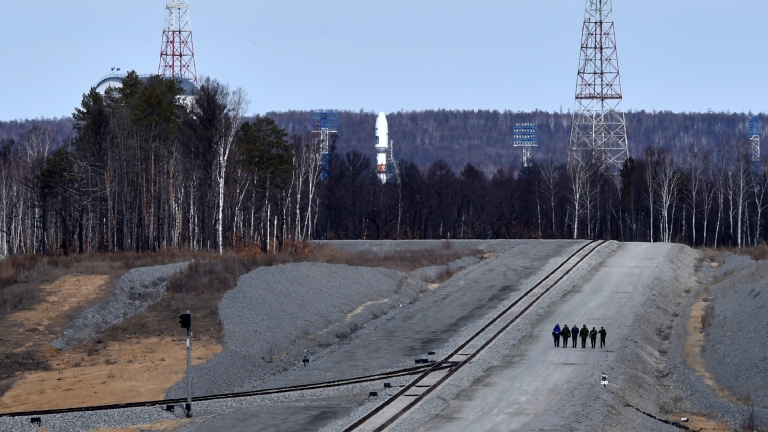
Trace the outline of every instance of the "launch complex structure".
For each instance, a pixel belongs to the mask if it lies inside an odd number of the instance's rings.
[[[317,144],[319,161],[321,166],[320,173],[320,178],[324,180],[328,177],[330,143],[333,137],[338,134],[338,110],[328,110],[320,109],[311,111],[311,137]]]

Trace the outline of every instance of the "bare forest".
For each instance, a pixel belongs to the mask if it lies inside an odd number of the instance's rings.
[[[243,92],[206,77],[195,97],[185,97],[177,82],[156,77],[143,81],[131,72],[121,87],[102,95],[91,89],[69,119],[26,125],[22,122],[0,124],[15,131],[0,142],[0,254],[62,254],[127,251],[258,249],[278,252],[313,239],[601,238],[628,241],[672,241],[697,246],[740,246],[762,243],[766,235],[766,175],[751,159],[744,114],[627,113],[631,153],[618,176],[607,174],[590,156],[564,163],[571,118],[566,114],[433,111],[391,114],[389,120],[401,181],[380,184],[372,160],[373,113],[342,112],[327,168],[320,165],[318,145],[308,133],[308,112],[275,113],[247,118],[248,100]],[[519,170],[519,156],[509,141],[513,122],[538,121],[543,132],[534,168]],[[74,129],[70,136],[58,125],[67,122]]]

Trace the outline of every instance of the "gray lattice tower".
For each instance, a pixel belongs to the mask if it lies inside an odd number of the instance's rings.
[[[581,43],[580,64],[577,76],[575,106],[570,143],[570,156],[580,158],[587,152],[602,162],[603,167],[610,172],[617,173],[628,155],[625,116],[621,109],[622,95],[614,27],[611,0],[587,0]]]
[[[761,131],[760,120],[756,117],[750,117],[749,122],[749,135],[751,146],[752,161],[759,172],[760,156],[760,137]]]

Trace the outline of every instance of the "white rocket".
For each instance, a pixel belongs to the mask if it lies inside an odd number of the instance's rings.
[[[377,171],[379,179],[382,183],[386,183],[388,179],[387,166],[389,149],[388,126],[387,120],[384,113],[380,112],[377,118],[375,128],[377,159]]]

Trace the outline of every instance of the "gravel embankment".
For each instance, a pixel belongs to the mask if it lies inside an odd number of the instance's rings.
[[[724,268],[715,270],[715,280],[724,279],[708,288],[708,292],[714,312],[712,324],[706,329],[706,344],[703,354],[708,370],[719,384],[741,399],[752,399],[756,405],[768,405],[768,350],[765,343],[768,333],[768,278],[768,266],[764,263],[755,262],[747,257],[728,254],[724,257],[728,264]],[[736,357],[732,353],[740,353]]]
[[[661,373],[664,383],[675,396],[674,410],[692,412],[704,415],[714,420],[723,420],[732,428],[739,428],[752,409],[751,403],[739,403],[719,397],[715,392],[685,361],[683,346],[687,337],[684,325],[690,314],[691,307],[700,295],[711,296],[714,309],[714,320],[706,332],[705,344],[702,351],[707,370],[713,377],[717,385],[731,392],[731,397],[740,398],[749,395],[754,406],[754,413],[758,424],[765,428],[768,424],[766,389],[768,382],[766,375],[766,351],[761,345],[760,331],[766,320],[765,310],[768,300],[760,292],[765,286],[765,263],[752,261],[749,257],[725,253],[713,260],[704,262],[698,274],[699,286],[688,294],[682,308],[683,313],[673,332],[668,368]]]
[[[440,270],[431,268],[414,277],[399,271],[377,268],[315,263],[296,263],[272,267],[262,267],[241,277],[236,288],[226,294],[218,306],[224,329],[225,343],[224,351],[207,362],[194,368],[192,373],[194,394],[212,394],[243,389],[267,377],[292,368],[301,360],[305,348],[312,357],[320,350],[346,339],[370,321],[386,314],[390,310],[414,301],[426,288],[424,280]],[[477,257],[468,257],[444,266],[454,271],[477,262]],[[186,390],[183,379],[167,392],[169,397],[182,396]]]
[[[454,240],[347,240],[313,241],[312,244],[316,246],[324,246],[356,253],[394,253],[441,250],[446,251],[451,250],[457,253],[471,255],[478,251],[485,253],[499,253],[504,252],[512,248],[531,241],[532,240]]]
[[[167,282],[175,273],[184,269],[189,263],[177,263],[168,265],[136,268],[129,271],[118,280],[114,291],[108,297],[85,310],[81,315],[67,325],[62,335],[50,344],[54,347],[61,350],[68,350],[89,341],[104,330],[115,324],[139,314],[161,299],[164,293]]]

